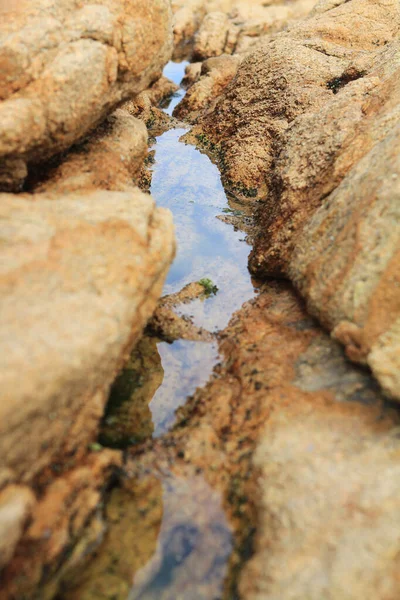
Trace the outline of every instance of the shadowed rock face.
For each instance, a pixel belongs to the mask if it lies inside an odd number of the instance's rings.
[[[170,6],[168,0],[137,0],[127,3],[121,0],[103,0],[93,3],[87,0],[78,4],[73,0],[34,0],[28,3],[18,3],[5,9],[0,26],[0,63],[3,75],[0,87],[0,187],[6,191],[17,189],[23,183],[29,166],[69,147],[107,116],[120,102],[140,92],[160,76],[163,67],[170,57],[172,47]]]
[[[400,49],[397,37],[400,30],[400,10],[397,1],[350,0],[342,3],[320,2],[309,17],[293,25],[285,32],[271,37],[241,62],[236,76],[213,105],[198,120],[202,132],[218,145],[226,181],[245,198],[259,195],[259,233],[249,262],[256,275],[284,275],[290,277],[305,298],[310,311],[344,344],[350,358],[370,366],[386,393],[400,399],[398,320],[400,316],[400,281],[398,272],[400,240],[398,221],[400,167],[399,163]]]

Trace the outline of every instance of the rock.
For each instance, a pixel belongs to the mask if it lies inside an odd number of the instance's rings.
[[[69,474],[84,467],[90,444],[95,440],[111,384],[126,361],[133,345],[139,338],[156,305],[174,252],[174,238],[171,215],[163,209],[156,209],[152,198],[132,188],[128,191],[89,191],[58,196],[55,191],[32,195],[1,195],[1,264],[0,293],[2,300],[3,325],[0,331],[2,404],[0,411],[0,473],[8,471],[16,482],[31,485],[39,480],[50,495],[52,484],[66,486],[66,493],[77,494],[80,484],[69,485]],[[77,538],[94,506],[85,502],[85,494],[78,495],[74,510],[64,515],[65,528],[54,532],[63,539],[50,554],[31,551],[35,546],[26,540],[20,544],[28,572],[24,585],[38,584],[44,560],[50,575],[51,567]],[[90,494],[98,500],[106,478],[91,478],[88,471],[83,478]],[[80,503],[82,515],[81,526],[69,536]],[[20,584],[14,578],[16,566],[13,562],[6,574],[11,586]],[[65,514],[64,493],[54,511]],[[36,513],[32,517],[31,529],[36,527]],[[18,520],[14,529],[16,537],[20,527]]]
[[[1,378],[4,400],[1,410],[0,441],[2,463],[25,481],[29,481],[59,455],[83,449],[92,439],[103,410],[109,387],[153,311],[174,251],[173,233],[170,213],[162,209],[156,209],[151,198],[137,191],[111,193],[99,191],[80,196],[71,194],[66,198],[42,195],[16,197],[5,195],[1,197],[2,278],[1,283],[2,307],[4,318],[1,334],[2,353]]]
[[[178,118],[190,120],[192,123],[200,113],[208,107],[212,101],[220,95],[225,87],[229,84],[236,74],[241,59],[237,56],[223,55],[215,58],[210,58],[202,63],[201,71],[199,80],[192,85],[183,99],[178,105],[174,111],[174,115]]]
[[[157,346],[159,339],[145,335],[140,340],[132,352],[129,361],[112,386],[104,418],[101,425],[99,440],[104,446],[121,449],[125,449],[134,444],[140,443],[151,438],[154,432],[150,403],[159,388],[163,383],[164,371]]]
[[[380,48],[393,41],[398,31],[398,8],[395,2],[381,4],[364,0],[351,0],[339,7],[296,23],[286,31],[269,38],[253,53],[241,62],[237,75],[220,97],[214,111],[205,115],[201,123],[203,131],[220,144],[224,157],[226,179],[246,190],[257,190],[259,197],[264,198],[274,185],[274,162],[284,145],[281,138],[299,116],[320,110],[330,102],[341,85],[363,77],[366,64],[370,65]],[[346,27],[347,22],[358,22],[359,26],[354,28]]]
[[[202,66],[203,62],[198,62],[194,63],[189,63],[185,69],[185,75],[182,81],[182,85],[185,89],[189,88],[194,84],[200,79]]]
[[[35,504],[35,497],[31,489],[25,486],[9,485],[0,492],[0,570],[7,564],[14,554],[15,548],[21,536],[27,520],[30,515]]]
[[[17,598],[40,598],[44,600],[51,600],[57,593],[60,576],[71,569],[75,560],[83,560],[88,549],[98,545],[105,531],[105,525],[101,515],[101,503],[112,474],[121,464],[121,457],[119,453],[109,450],[96,451],[90,453],[80,465],[69,470],[61,476],[47,483],[46,490],[30,512],[30,520],[12,561],[2,572],[2,587],[0,591],[1,600]],[[21,491],[18,490],[17,502],[21,500]],[[61,464],[55,464],[53,468],[63,469]]]
[[[177,424],[168,435],[128,451],[125,486],[135,492],[135,503],[130,496],[125,499],[126,506],[111,501],[111,511],[118,507],[118,518],[110,520],[110,532],[91,564],[79,573],[80,583],[68,581],[71,590],[67,598],[90,598],[120,582],[124,597],[127,584],[145,579],[148,590],[155,591],[161,558],[174,565],[172,577],[163,580],[162,597],[175,598],[184,593],[179,585],[192,571],[192,556],[196,556],[196,587],[184,588],[186,596],[193,597],[215,577],[223,544],[210,541],[205,552],[198,554],[198,543],[193,543],[193,551],[183,555],[161,542],[147,569],[141,570],[159,532],[159,515],[165,505],[162,531],[169,531],[180,514],[188,527],[192,522],[179,494],[166,495],[175,479],[193,489],[193,476],[209,485],[226,512],[225,520],[220,518],[217,531],[232,531],[233,552],[224,566],[222,581],[227,598],[246,598],[319,598],[362,600],[368,595],[379,600],[396,597],[399,530],[397,515],[399,508],[398,413],[387,405],[369,373],[347,361],[343,351],[308,315],[294,291],[286,283],[265,283],[256,300],[246,303],[219,337],[220,362],[208,384],[180,409]],[[131,512],[133,504],[140,508],[141,543],[132,562],[126,563],[126,538],[134,533],[126,526],[121,537],[121,517]],[[151,480],[161,476],[165,487],[162,496]],[[202,514],[203,501],[198,499],[197,516]],[[108,567],[115,556],[115,570]],[[220,593],[214,586],[212,598]],[[160,499],[153,502],[153,493]]]
[[[204,300],[211,294],[207,292],[204,286],[199,283],[190,283],[179,292],[165,296],[161,298],[154,313],[147,326],[147,333],[169,343],[173,342],[180,339],[191,341],[200,341],[209,342],[215,339],[215,335],[203,328],[195,325],[192,318],[186,315],[179,315],[179,306],[183,304],[190,304],[193,300],[198,299]]]
[[[173,95],[180,87],[166,77],[161,77],[153,86],[142,92],[135,98],[123,104],[123,109],[133,116],[142,121],[153,136],[161,135],[162,132],[172,128],[175,124],[175,121],[161,109],[162,103]]]
[[[400,400],[400,372],[399,368],[400,320],[400,126],[396,127],[356,165],[307,222],[295,245],[288,269],[290,276],[306,299],[308,308],[328,328],[333,331],[333,336],[345,345],[348,356],[353,360],[369,365],[386,393],[394,399]]]
[[[246,0],[172,0],[172,7],[174,15],[174,58],[186,58],[194,52],[195,56],[206,58],[224,53],[245,53],[253,46],[257,44],[259,38],[273,32],[280,31],[292,21],[305,16],[313,8],[316,0],[298,0],[288,3],[283,3],[279,0],[273,0],[269,3],[262,0],[254,0],[250,3]]]
[[[215,56],[219,56],[224,53],[227,39],[227,35],[229,27],[229,18],[224,12],[213,12],[206,15],[198,32],[196,35],[194,43],[193,56],[195,60],[203,60]]]
[[[398,523],[399,465],[398,460],[399,446],[397,434],[366,411],[364,417],[357,412],[321,405],[306,400],[288,407],[279,406],[265,427],[255,455],[254,466],[258,469],[260,492],[258,508],[260,517],[254,556],[245,568],[240,585],[242,597],[250,600],[303,599],[361,600],[370,596],[377,599],[395,598],[398,593],[397,558],[399,534]]]
[[[398,132],[400,97],[399,76],[400,72],[398,34],[400,27],[399,6],[394,2],[375,3],[364,0],[351,0],[345,3],[319,3],[312,16],[273,37],[243,61],[234,80],[225,89],[212,110],[199,117],[197,135],[201,132],[217,145],[226,183],[241,199],[260,197],[259,232],[250,261],[251,268],[258,276],[283,275],[290,277],[305,298],[309,309],[345,345],[349,358],[370,366],[387,393],[394,398],[400,398],[400,389],[394,356],[398,344],[396,323],[400,315],[399,275],[394,271],[400,246],[400,235],[397,222],[399,164],[397,159],[399,143]],[[377,235],[376,224],[378,217],[382,236]]]
[[[131,191],[133,183],[138,183],[140,171],[148,151],[146,126],[139,120],[134,118],[125,110],[119,109],[111,115],[82,143],[73,147],[69,153],[64,157],[61,163],[54,167],[46,165],[39,174],[42,180],[30,183],[35,193],[52,192],[59,194],[68,194],[80,191],[88,191],[100,189],[114,191]]]
[[[120,0],[101,0],[94,5],[87,0],[77,6],[73,0],[54,1],[35,0],[29,4],[16,5],[3,16],[0,28],[1,51],[0,56],[4,76],[0,90],[0,156],[2,161],[6,161],[12,170],[2,171],[2,181],[9,190],[15,172],[15,186],[20,187],[24,168],[63,151],[85,135],[123,101],[145,89],[158,78],[172,51],[170,6],[168,0],[135,0],[127,6]]]

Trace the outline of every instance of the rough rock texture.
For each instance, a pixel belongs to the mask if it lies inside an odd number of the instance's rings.
[[[111,384],[153,311],[174,251],[172,220],[168,211],[156,209],[152,198],[134,189],[124,192],[93,191],[84,195],[71,194],[60,198],[54,193],[17,196],[3,195],[0,202],[2,271],[0,284],[3,324],[0,332],[2,405],[0,411],[0,454],[2,458],[0,473],[6,472],[8,480],[29,483],[39,478],[44,483],[46,470],[58,468],[68,472],[85,459],[88,444],[94,440]],[[61,484],[69,494],[77,492],[68,485],[68,476],[63,476]],[[83,512],[93,510],[93,505],[81,505]],[[28,540],[36,523],[33,515],[33,523],[27,535]],[[66,510],[61,501],[59,510]],[[60,544],[59,554],[65,546]],[[92,480],[86,476],[86,484]]]
[[[400,158],[400,126],[396,127],[360,161],[304,227],[292,255],[289,267],[290,276],[307,300],[307,306],[346,348],[348,356],[357,362],[368,363],[386,393],[394,398],[400,399]]]
[[[155,208],[152,199],[138,191],[123,193],[96,192],[82,196],[71,196],[66,199],[39,195],[33,197],[5,195],[1,197],[1,213],[2,265],[1,290],[3,321],[1,332],[2,353],[1,378],[4,401],[1,408],[0,438],[2,463],[28,482],[59,453],[65,444],[71,450],[91,439],[110,383],[153,310],[173,253],[173,231],[169,212]],[[86,424],[79,422],[80,412]]]
[[[259,196],[264,197],[272,185],[274,161],[284,146],[284,134],[289,135],[298,122],[297,118],[307,113],[311,115],[338,101],[342,94],[350,95],[353,89],[368,99],[368,92],[379,86],[375,73],[365,78],[365,70],[370,71],[373,60],[379,63],[380,49],[395,39],[399,30],[398,4],[393,0],[378,2],[366,0],[351,0],[325,12],[320,12],[294,25],[286,31],[269,38],[254,52],[242,61],[236,77],[221,96],[215,109],[204,117],[202,124],[204,131],[220,143],[226,164],[226,177],[249,189],[257,188]],[[395,55],[387,71],[388,77],[395,69]],[[342,127],[336,135],[345,135],[349,128]],[[348,90],[344,84],[357,80]],[[315,135],[313,128],[308,135]],[[349,115],[348,122],[353,121]]]
[[[200,299],[205,300],[208,295],[203,285],[197,282],[188,284],[179,292],[165,296],[161,298],[153,315],[148,324],[147,332],[169,343],[181,339],[193,341],[212,341],[216,335],[211,333],[205,329],[196,325],[188,315],[179,315],[179,306],[189,304],[196,299]]]
[[[315,4],[317,0],[296,0],[287,3],[280,0],[253,0],[249,2],[245,0],[172,0],[172,7],[174,14],[174,31],[175,53],[177,57],[193,54],[202,59],[220,55],[224,53],[244,53],[257,43],[259,38],[269,33],[280,30],[290,22],[307,14]]]
[[[250,262],[257,275],[288,275],[306,299],[309,310],[343,343],[351,359],[369,364],[386,392],[394,398],[400,398],[398,358],[398,320],[400,316],[399,264],[400,234],[398,219],[400,168],[399,163],[400,77],[399,48],[400,12],[398,2],[391,1],[350,0],[338,3],[320,2],[311,16],[270,39],[241,63],[234,81],[229,84],[213,108],[200,117],[201,128],[197,131],[217,145],[226,183],[241,198],[262,198],[259,210],[260,231]]]
[[[0,158],[2,163],[0,185],[8,190],[21,186],[27,173],[27,166],[66,149],[100,122],[122,101],[142,91],[158,78],[172,51],[170,3],[166,0],[134,0],[128,3],[121,0],[100,0],[95,3],[88,0],[78,3],[74,0],[33,0],[10,5],[2,15],[0,27],[0,63],[3,75],[0,88]]]
[[[210,58],[202,63],[199,80],[193,82],[184,98],[178,105],[174,111],[174,116],[181,119],[186,119],[193,122],[202,110],[208,107],[222,92],[235,76],[240,63],[240,58],[237,56],[224,55],[214,58]]]
[[[274,412],[262,433],[262,441],[256,451],[254,465],[259,473],[258,483],[261,489],[259,501],[259,524],[254,557],[246,568],[241,583],[242,597],[251,600],[304,600],[350,600],[371,597],[378,599],[395,600],[399,593],[398,567],[399,535],[398,523],[399,507],[399,443],[397,429],[392,430],[381,423],[377,414],[347,410],[306,400]]]
[[[194,43],[193,54],[193,59],[203,60],[212,57],[221,56],[225,51],[227,40],[227,32],[229,28],[229,19],[226,13],[220,12],[212,12],[206,15],[198,32],[195,37]]]
[[[244,598],[272,598],[282,600],[313,598],[336,600],[393,599],[398,588],[399,520],[398,414],[386,405],[370,374],[347,361],[341,348],[312,321],[291,289],[284,284],[266,284],[255,301],[245,304],[221,335],[219,346],[221,364],[215,368],[215,377],[180,410],[176,428],[165,437],[130,450],[124,485],[128,495],[121,506],[122,494],[119,490],[108,509],[119,516],[110,520],[110,530],[92,564],[79,572],[80,585],[71,588],[71,580],[66,581],[69,591],[65,597],[86,600],[100,597],[111,588],[118,600],[123,600],[134,581],[133,592],[144,589],[168,600],[179,597],[221,597],[227,600],[237,597],[238,585]],[[192,479],[198,479],[210,502],[218,493],[229,522],[221,514],[211,528],[219,537],[209,537],[204,510],[204,495]],[[233,530],[235,548],[229,560],[231,574],[223,577],[223,589],[218,589],[218,569],[228,533]],[[132,505],[139,507],[141,544],[128,564],[125,554],[135,541],[135,528],[123,516],[131,513]],[[341,565],[346,565],[345,581],[355,584],[343,591],[340,586],[314,597],[313,587],[322,592],[340,576]],[[194,489],[195,510],[186,508],[194,502],[189,492],[187,501],[174,487]],[[241,568],[252,547],[256,554],[244,572]],[[148,560],[150,547],[154,556],[145,569],[140,569]],[[162,580],[164,564],[171,576]],[[165,509],[161,533],[159,514]],[[261,523],[254,540],[254,524]],[[332,564],[339,575],[332,577]],[[203,536],[209,540],[204,551]],[[256,461],[250,459],[256,448]],[[180,552],[183,543],[188,551]],[[121,518],[125,524],[121,535]]]
[[[174,126],[175,122],[169,115],[165,114],[160,107],[162,101],[171,97],[180,87],[166,77],[161,77],[156,83],[149,88],[145,90],[133,99],[123,104],[123,109],[133,116],[142,121],[153,136],[158,135]]]
[[[35,174],[38,181],[32,181],[31,186],[36,193],[54,191],[58,194],[68,194],[83,191],[89,191],[99,189],[114,191],[128,191],[132,189],[132,184],[138,182],[140,171],[148,152],[146,127],[141,121],[133,117],[125,110],[119,109],[111,115],[82,143],[73,147],[69,153],[54,167],[46,165],[44,171]]]

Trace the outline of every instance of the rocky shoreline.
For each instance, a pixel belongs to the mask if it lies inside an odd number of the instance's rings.
[[[397,600],[400,593],[397,571],[400,546],[398,432],[400,387],[400,10],[397,0],[296,0],[292,2],[228,0],[134,0],[4,2],[0,3],[0,232],[2,323],[0,330],[0,368],[3,396],[0,411],[0,538],[1,600],[128,598],[133,576],[138,576],[141,598],[189,598],[184,574],[195,567],[210,575],[208,588],[199,580],[199,599],[330,600]],[[183,122],[191,127],[185,141],[197,145],[218,165],[227,194],[241,210],[223,219],[244,232],[253,246],[249,266],[261,282],[257,298],[243,305],[221,331],[211,333],[178,314],[177,305],[203,295],[198,284],[159,301],[176,248],[172,215],[149,196],[151,175],[148,139]],[[179,410],[176,427],[156,441],[148,439],[124,452],[101,447],[98,436],[111,386],[137,347],[144,353],[141,367],[160,377],[153,338],[217,341],[221,360],[209,382]],[[175,529],[181,527],[180,507],[186,501],[203,554],[183,562],[168,589],[152,588],[161,563],[151,525],[158,521],[164,479],[177,491],[163,502]],[[188,90],[170,118],[161,106],[178,88],[161,74],[170,58],[190,60],[183,83]],[[215,493],[211,520],[195,507],[188,483],[205,502]],[[229,565],[226,573],[206,561],[207,546]],[[122,556],[121,536],[134,555]],[[118,481],[108,502],[111,481]],[[116,555],[111,571],[105,565]]]

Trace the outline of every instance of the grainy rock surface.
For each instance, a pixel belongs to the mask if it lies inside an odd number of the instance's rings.
[[[379,600],[396,599],[399,543],[398,413],[387,406],[370,374],[347,361],[341,348],[311,320],[295,293],[285,284],[266,284],[257,299],[239,310],[221,335],[219,346],[221,364],[216,368],[215,377],[180,410],[176,428],[165,437],[129,451],[125,483],[126,497],[118,490],[108,508],[112,516],[110,530],[92,564],[80,572],[80,584],[69,581],[65,598],[87,600],[100,597],[111,588],[119,600],[125,598],[134,580],[137,586],[134,590],[156,590],[161,598],[172,599],[189,592],[187,586],[196,579],[199,598],[221,597],[231,600],[240,590],[242,598],[300,599],[315,598],[362,600],[368,595]],[[193,548],[174,564],[170,577],[158,588],[163,565],[171,563],[172,542],[186,532],[194,532]],[[229,531],[234,531],[234,550],[229,560],[231,570],[221,591],[218,587],[218,568]],[[218,494],[229,521],[219,515],[215,523],[214,501]],[[139,521],[133,516],[134,528],[129,523],[133,503],[138,507]],[[243,571],[243,558],[253,548],[253,558]],[[192,489],[185,500],[175,487]],[[136,546],[136,526],[141,532],[141,547]],[[204,505],[212,501],[209,519],[204,512]],[[193,493],[198,502],[192,515]],[[254,539],[254,523],[260,524]],[[357,575],[367,569],[364,579]]]
[[[89,0],[78,3],[73,0],[32,0],[32,2],[10,3],[3,12],[0,27],[0,62],[3,75],[0,88],[0,158],[2,163],[0,185],[7,191],[21,186],[27,173],[27,167],[69,147],[105,118],[122,101],[146,88],[160,76],[163,67],[170,57],[172,49],[170,4],[167,0],[137,0],[127,3],[122,0],[100,0],[94,4]]]
[[[218,97],[235,76],[241,60],[238,56],[223,55],[214,58],[210,58],[202,62],[199,80],[193,82],[183,100],[179,103],[174,112],[175,117],[193,122],[204,109],[209,108],[211,103]]]
[[[31,182],[31,187],[36,193],[49,192],[55,191],[58,195],[100,189],[114,191],[127,191],[132,190],[132,184],[138,182],[140,171],[148,152],[147,140],[148,136],[145,125],[139,120],[130,115],[126,110],[118,109],[97,127],[95,131],[79,145],[75,145],[67,155],[62,157],[55,166],[47,165],[41,170]]]
[[[174,252],[174,237],[171,217],[167,210],[156,209],[150,196],[133,189],[125,192],[96,191],[59,197],[54,193],[16,196],[2,195],[0,205],[1,217],[2,263],[0,287],[3,321],[0,333],[2,401],[0,435],[1,475],[6,474],[8,480],[30,484],[38,479],[43,482],[54,477],[57,470],[72,471],[72,480],[80,461],[85,462],[89,444],[95,439],[111,383],[128,357],[132,346],[137,340],[154,309]],[[66,474],[53,486],[61,485],[67,494],[77,494]],[[94,506],[83,501],[84,495],[79,495],[78,503],[84,515],[81,525]],[[53,560],[64,550],[69,539],[68,530],[52,556]],[[96,478],[86,477],[86,485],[96,487]],[[33,522],[26,536],[31,537],[37,517],[32,515]],[[54,513],[65,511],[65,504],[61,500]],[[51,496],[52,485],[45,494]],[[40,561],[50,560],[45,554]]]
[[[269,33],[281,30],[290,22],[306,15],[315,6],[315,0],[295,0],[286,4],[280,0],[254,0],[250,2],[243,0],[172,0],[172,7],[174,15],[174,29],[175,57],[183,56],[192,54],[202,59],[220,55],[224,53],[245,53],[253,46],[258,43],[258,39]]]
[[[217,148],[226,184],[242,199],[260,198],[259,232],[250,261],[251,267],[257,275],[289,276],[306,299],[308,308],[346,347],[349,357],[371,367],[386,393],[394,398],[400,398],[400,388],[398,363],[400,303],[399,263],[400,235],[398,219],[400,168],[399,163],[400,77],[399,48],[400,12],[398,2],[391,1],[352,0],[338,3],[320,2],[309,17],[290,26],[288,30],[269,38],[241,62],[236,77],[200,117],[195,132]]]

